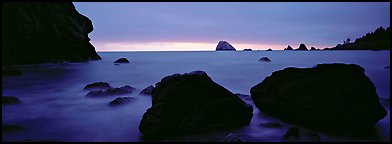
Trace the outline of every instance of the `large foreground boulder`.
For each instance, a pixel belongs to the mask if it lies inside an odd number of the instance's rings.
[[[67,61],[74,61],[101,60],[100,56],[96,52],[94,46],[89,42],[90,40],[88,34],[93,31],[93,26],[91,20],[85,16],[81,15],[76,9],[72,2],[16,2],[4,2],[2,5],[2,65],[23,64],[41,63]]]
[[[252,106],[247,104],[234,94],[213,81],[204,71],[195,71],[194,72],[182,74],[175,74],[170,76],[164,77],[161,81],[157,83],[155,88],[152,93],[152,105],[144,114],[139,126],[139,130],[147,137],[156,138],[162,138],[180,135],[183,134],[194,134],[203,132],[207,132],[215,130],[226,129],[232,128],[249,124],[253,114],[253,110]]]
[[[216,51],[236,51],[236,50],[232,45],[225,41],[219,41],[219,42],[216,48]]]
[[[272,73],[272,75],[265,78],[262,82],[251,88],[250,93],[255,104],[261,111],[286,121],[323,130],[338,132],[343,132],[347,130],[352,130],[365,128],[369,128],[375,124],[381,119],[386,116],[386,112],[379,102],[375,87],[368,77],[364,73],[364,69],[358,65],[352,64],[320,64],[313,68],[287,68]]]

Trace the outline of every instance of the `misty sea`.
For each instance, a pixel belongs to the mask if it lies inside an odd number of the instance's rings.
[[[356,64],[361,66],[365,69],[365,73],[375,85],[379,97],[390,99],[390,69],[385,67],[390,65],[390,51],[372,51],[368,50],[346,51],[289,51],[277,50],[273,51],[225,51],[221,52],[211,51],[124,52],[98,52],[103,60],[78,63],[60,63],[25,65],[16,67],[22,72],[22,76],[2,76],[2,96],[14,96],[20,99],[21,104],[2,106],[2,125],[20,125],[23,130],[2,133],[2,141],[38,141],[42,140],[57,141],[90,141],[94,142],[103,141],[148,141],[142,138],[138,127],[143,114],[151,105],[151,96],[138,95],[141,90],[160,81],[163,77],[177,73],[186,73],[197,70],[205,71],[214,81],[234,93],[250,95],[250,88],[262,81],[273,72],[288,67],[298,67],[303,68],[315,66],[322,63],[337,63]],[[256,108],[251,100],[243,100],[254,107],[252,122],[248,125],[230,130],[165,140],[169,141],[221,141],[228,133],[235,133],[244,135],[255,141],[284,141],[282,137],[291,125],[274,118],[265,115]],[[116,107],[111,107],[107,104],[117,97],[89,98],[85,96],[89,91],[83,90],[86,85],[95,82],[106,82],[115,87],[121,87],[127,85],[137,88],[136,92],[126,96],[131,96],[135,98],[133,102]],[[390,105],[383,105],[388,112],[387,116],[375,125],[375,131],[368,137],[343,137],[326,134],[319,132],[321,141],[390,141]],[[276,129],[267,129],[259,126],[260,122],[280,122],[284,128]],[[114,61],[122,57],[127,58],[131,63],[115,65]],[[263,62],[257,61],[262,57],[268,57],[272,62]],[[309,141],[308,137],[301,137],[299,141]]]

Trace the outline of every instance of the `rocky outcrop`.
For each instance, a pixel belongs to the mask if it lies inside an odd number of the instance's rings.
[[[270,48],[265,51],[272,51],[272,49]]]
[[[223,129],[228,129],[249,124],[253,114],[253,110],[252,106],[247,104],[233,93],[216,83],[203,71],[194,71],[194,72],[182,74],[176,74],[162,78],[162,80],[156,84],[156,86],[152,93],[152,105],[144,114],[139,126],[139,130],[147,137],[164,138],[178,135],[193,134]]]
[[[115,99],[109,103],[109,106],[117,106],[132,102],[133,100],[134,102],[134,98],[132,97],[120,97]]]
[[[300,44],[299,48],[297,49],[294,50],[307,51],[308,50],[305,44]]]
[[[113,63],[129,63],[129,60],[125,58],[121,58],[117,60]]]
[[[262,82],[251,88],[250,92],[255,105],[262,111],[268,114],[289,122],[306,126],[322,130],[326,130],[336,132],[340,132],[371,127],[386,116],[386,111],[380,104],[374,85],[365,74],[363,68],[354,64],[320,64],[313,68],[287,68],[273,72],[271,76],[265,78]]]
[[[252,49],[245,49],[242,51],[252,51]]]
[[[130,86],[127,85],[119,88],[110,88],[106,90],[102,90],[92,91],[87,94],[86,97],[99,97],[112,96],[128,94],[132,94],[136,89]]]
[[[18,104],[20,103],[20,101],[17,97],[9,96],[2,96],[2,105],[5,105]]]
[[[314,47],[311,47],[310,51],[311,50],[318,50]]]
[[[84,87],[84,90],[106,90],[110,88],[112,88],[108,83],[104,82],[97,82],[89,84]]]
[[[259,59],[259,61],[266,62],[271,62],[271,60],[267,57],[263,57]]]
[[[216,48],[216,51],[236,51],[236,50],[232,45],[225,41],[219,41],[219,42]]]
[[[65,61],[71,61],[75,62],[91,60],[101,60],[100,56],[96,52],[94,46],[89,42],[90,40],[88,34],[93,31],[93,26],[90,19],[78,13],[74,6],[71,2],[55,2],[51,3],[31,2],[32,3],[25,2],[21,3],[14,2],[10,3],[2,3],[2,65],[17,64],[22,64],[41,63]]]
[[[153,90],[154,90],[154,86],[151,85],[142,90],[139,94],[147,95],[151,95]]]
[[[288,47],[283,50],[293,50],[293,49],[289,44]]]

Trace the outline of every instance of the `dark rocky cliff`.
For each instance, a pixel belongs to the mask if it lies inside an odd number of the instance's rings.
[[[73,61],[75,62],[91,60],[101,60],[100,56],[97,54],[93,45],[89,41],[88,33],[92,32],[93,28],[91,20],[85,16],[81,15],[75,8],[75,7],[71,2],[57,3],[34,3],[24,2],[22,3],[11,2],[7,3],[2,3],[2,65],[17,64],[28,64],[67,61]]]

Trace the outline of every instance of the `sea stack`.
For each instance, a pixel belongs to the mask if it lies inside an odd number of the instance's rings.
[[[88,34],[93,31],[93,26],[91,20],[85,16],[81,15],[75,8],[72,2],[41,3],[37,2],[22,2],[13,2],[11,3],[3,3],[2,6],[2,61],[2,65],[24,64],[31,64],[66,61],[78,62],[90,60],[101,60],[100,56],[96,52],[94,46],[89,42],[90,40]]]
[[[232,45],[225,41],[219,41],[219,42],[216,48],[216,51],[236,51],[236,50]]]

